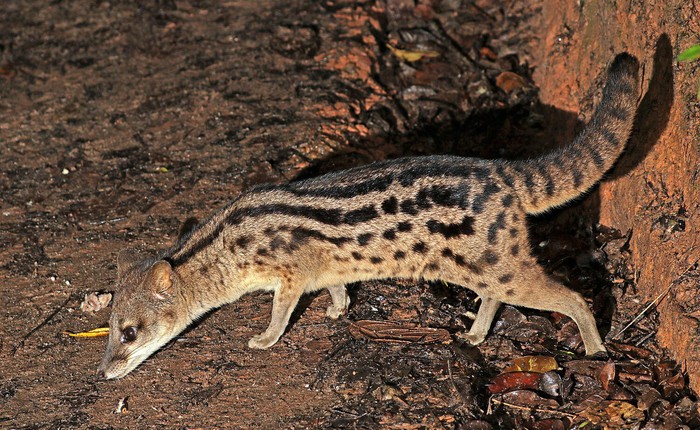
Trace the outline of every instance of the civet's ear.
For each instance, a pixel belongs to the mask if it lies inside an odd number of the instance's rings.
[[[166,260],[160,260],[153,265],[150,270],[149,284],[154,297],[159,300],[164,300],[173,296],[174,290],[173,276],[174,274],[171,266]]]
[[[132,269],[135,264],[141,260],[140,256],[133,250],[127,249],[119,252],[117,259],[117,270],[118,278],[121,279]]]

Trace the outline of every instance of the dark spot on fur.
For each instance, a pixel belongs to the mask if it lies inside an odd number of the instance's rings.
[[[418,210],[416,209],[415,202],[411,199],[406,199],[401,202],[401,212],[411,215],[415,215],[418,214]]]
[[[514,179],[512,176],[505,172],[505,168],[500,164],[496,166],[496,172],[498,175],[508,187],[513,187],[514,185]]]
[[[477,282],[477,287],[482,289],[486,289],[488,288],[488,284],[487,284],[483,282],[479,282],[478,284]]]
[[[436,271],[439,269],[439,265],[435,262],[432,262],[427,265],[426,264],[425,270],[428,271]]]
[[[498,280],[500,283],[505,284],[511,282],[513,278],[513,274],[507,274],[499,277]]]
[[[582,184],[583,180],[583,176],[581,171],[578,169],[574,167],[571,172],[572,173],[574,186],[575,188],[579,188]]]
[[[363,258],[362,254],[359,253],[355,251],[352,252],[352,257],[356,260],[362,260]]]
[[[518,232],[516,228],[510,228],[509,230],[509,234],[511,238],[512,238],[516,237]]]
[[[263,234],[264,232],[265,236],[270,237],[275,233],[276,233],[276,230],[270,227],[266,227],[263,231]]]
[[[547,169],[544,165],[538,166],[538,171],[541,177],[545,180],[546,184],[545,187],[545,191],[548,196],[552,196],[554,193],[555,185],[553,180]]]
[[[405,252],[401,251],[396,251],[394,254],[394,259],[396,260],[400,260],[404,259],[406,255]]]
[[[429,209],[433,206],[429,200],[428,194],[428,190],[424,188],[422,188],[417,192],[415,201],[417,206],[421,209]]]
[[[434,203],[440,206],[451,207],[459,206],[460,207],[465,208],[466,206],[470,188],[468,183],[461,183],[458,188],[450,188],[445,186],[435,185],[432,186],[429,191],[429,196]]]
[[[238,237],[235,242],[236,246],[237,246],[243,249],[247,248],[248,244],[250,243],[252,239],[250,236],[244,235],[239,237]]]
[[[496,184],[492,182],[488,182],[484,187],[482,192],[474,197],[472,204],[472,209],[475,214],[479,214],[483,212],[485,205],[488,201],[492,195],[497,193],[500,191],[500,187]]]
[[[373,264],[378,264],[384,261],[384,259],[380,257],[374,256],[373,255],[370,259],[370,262]]]
[[[274,251],[286,245],[286,241],[281,237],[279,236],[275,236],[275,238],[270,242],[269,246],[270,250]]]
[[[359,245],[363,246],[367,245],[374,235],[372,234],[374,233],[364,233],[359,235],[358,234],[357,240]]]
[[[512,204],[514,199],[513,195],[509,194],[502,198],[502,203],[504,207],[510,207]]]
[[[465,266],[473,273],[477,275],[479,275],[483,272],[482,271],[481,267],[476,264],[472,263],[465,263]]]
[[[517,165],[512,168],[517,172],[523,177],[525,185],[527,188],[529,193],[532,194],[533,189],[535,184],[532,173],[527,169],[529,168],[521,165]]]
[[[520,245],[516,244],[511,247],[511,255],[513,256],[517,256],[519,253],[519,246]]]
[[[263,256],[268,256],[269,254],[268,249],[263,247],[259,248],[258,247],[257,253],[258,255]]]
[[[200,274],[205,276],[207,275],[209,271],[209,267],[206,265],[202,265],[199,270]]]
[[[396,214],[398,211],[398,201],[396,197],[392,196],[390,198],[386,199],[383,201],[381,206],[383,211],[388,214]]]
[[[449,248],[444,248],[442,251],[442,256],[450,258],[454,255],[452,250]]]
[[[463,218],[461,223],[447,224],[437,220],[430,220],[425,223],[430,233],[434,234],[438,233],[443,235],[447,239],[460,236],[461,235],[472,235],[474,232],[473,226],[474,218],[470,216],[466,215]]]
[[[388,240],[394,240],[396,237],[396,230],[392,228],[393,229],[388,229],[383,232],[383,237]]]
[[[489,169],[481,167],[474,167],[472,170],[473,173],[475,178],[480,182],[482,182],[489,178],[490,174],[491,173]]]
[[[494,265],[498,263],[499,259],[499,258],[498,254],[491,250],[485,250],[481,257],[486,263],[490,265]]]
[[[410,222],[402,221],[397,224],[397,228],[399,232],[408,232],[412,230],[412,225]]]
[[[505,212],[500,212],[497,216],[495,221],[489,226],[488,231],[487,239],[490,244],[495,244],[497,241],[497,236],[498,230],[505,229]]]
[[[328,242],[338,247],[340,247],[346,243],[351,241],[353,239],[346,237],[336,237],[328,236],[318,230],[299,227],[292,229],[290,242],[288,246],[290,250],[295,250],[307,243],[311,239]]]
[[[464,267],[468,265],[468,264],[463,256],[459,254],[458,254],[454,256],[454,260],[457,265],[461,267]]]
[[[505,293],[508,296],[514,296],[515,294],[515,290],[513,289],[507,289]]]
[[[593,162],[596,166],[596,167],[600,169],[604,166],[604,160],[602,156],[598,150],[595,147],[591,146],[587,146],[585,147],[589,154]]]
[[[427,247],[425,243],[421,241],[414,243],[412,250],[417,253],[423,254],[427,251]]]

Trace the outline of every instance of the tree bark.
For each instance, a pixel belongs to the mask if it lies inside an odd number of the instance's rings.
[[[700,389],[700,342],[697,335],[699,329],[700,301],[697,297],[698,277],[697,263],[700,258],[698,239],[700,217],[699,146],[700,139],[697,91],[700,73],[696,63],[676,63],[677,54],[698,41],[689,35],[700,33],[700,22],[691,2],[672,0],[665,2],[588,1],[580,3],[544,0],[541,19],[543,37],[536,55],[539,59],[534,77],[541,89],[542,102],[567,110],[575,110],[577,100],[591,96],[584,93],[616,52],[629,51],[644,63],[643,97],[640,102],[635,129],[626,153],[596,194],[600,223],[626,232],[631,231],[630,247],[639,290],[648,302],[659,299],[658,309],[660,321],[658,336],[661,345],[670,349],[678,362],[685,363],[693,389]]]

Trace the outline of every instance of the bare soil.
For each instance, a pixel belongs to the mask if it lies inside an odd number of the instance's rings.
[[[564,316],[506,307],[485,344],[475,348],[450,339],[436,342],[369,337],[352,328],[365,319],[400,325],[442,329],[452,334],[467,329],[478,305],[472,292],[449,285],[387,280],[350,286],[352,303],[348,316],[332,322],[323,317],[329,298],[326,293],[305,297],[282,341],[267,351],[249,351],[245,342],[267,326],[271,304],[269,294],[251,295],[208,315],[121,381],[100,381],[95,373],[104,348],[104,339],[73,339],[61,333],[106,326],[109,309],[87,314],[79,309],[86,293],[111,290],[119,250],[130,247],[149,254],[169,246],[188,217],[202,218],[252,184],[286,181],[399,155],[443,153],[485,157],[526,157],[565,143],[580,126],[577,115],[540,103],[532,77],[539,5],[484,0],[475,2],[351,1],[215,1],[77,2],[24,0],[0,5],[0,428],[462,428],[570,428],[586,423],[587,428],[700,428],[697,399],[688,387],[683,367],[670,361],[655,339],[658,316],[653,308],[620,335],[616,335],[637,316],[645,298],[637,296],[627,234],[598,225],[595,200],[533,221],[533,248],[550,272],[590,299],[611,351],[611,360],[584,360],[576,326]],[[559,367],[532,378],[533,386],[499,377],[511,359],[531,355],[554,356]],[[698,279],[697,270],[689,270],[683,279]],[[124,398],[127,407],[114,413]]]

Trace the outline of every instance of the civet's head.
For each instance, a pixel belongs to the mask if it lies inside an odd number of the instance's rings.
[[[118,278],[112,305],[112,312],[110,318],[110,331],[106,351],[98,371],[99,375],[109,379],[124,377],[142,362],[185,328],[189,322],[186,312],[179,311],[184,307],[179,290],[179,279],[169,263],[163,260],[151,260],[141,261],[133,253],[125,251],[120,254],[118,260]]]

